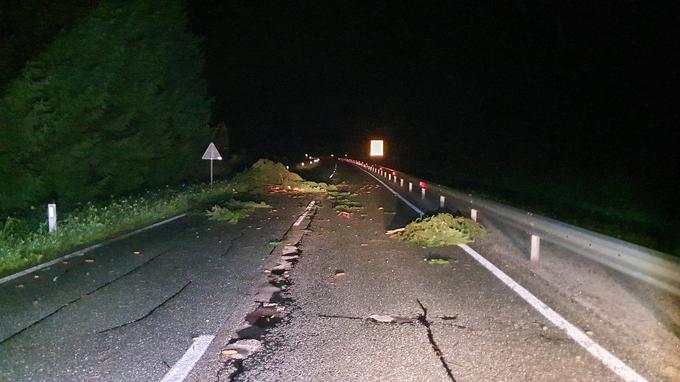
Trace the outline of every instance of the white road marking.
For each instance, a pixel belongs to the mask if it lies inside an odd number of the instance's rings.
[[[395,191],[379,179],[369,172],[359,167],[357,167],[368,175],[372,177],[386,188],[392,193],[400,199],[406,204],[413,210],[421,216],[419,217],[425,216],[424,212],[417,207],[412,203]]]
[[[215,337],[214,335],[201,335],[196,339],[182,357],[165,375],[160,382],[182,382],[189,374],[195,365],[201,358]],[[309,214],[315,206],[315,201],[311,201],[303,213],[299,217],[293,225],[298,227],[301,223]]]
[[[295,222],[293,225],[295,226],[299,226],[306,217],[308,216],[315,204],[315,200],[311,201],[305,210],[299,217]]]
[[[201,335],[195,340],[179,361],[177,361],[169,371],[165,375],[160,382],[181,382],[187,377],[197,362],[205,352],[215,336],[211,335]]]
[[[462,244],[457,245],[475,259],[481,265],[489,271],[542,315],[557,327],[562,330],[578,344],[620,377],[623,380],[629,382],[646,382],[648,381],[614,355],[595,342],[582,331],[568,321],[543,302],[482,256],[467,245]],[[368,172],[360,168],[363,171],[374,178],[390,191],[396,195],[417,213],[423,216],[423,211],[419,209],[377,178]]]
[[[176,220],[187,215],[185,214],[181,214],[174,217],[161,221],[126,234],[91,246],[86,248],[47,262],[35,266],[11,275],[1,278],[0,279],[0,284],[2,284],[51,266],[58,263],[72,258],[81,256],[91,251],[109,244],[126,238],[136,234]]]
[[[625,381],[646,382],[647,380],[632,369],[615,356],[595,342],[582,331],[568,321],[503,272],[482,256],[467,245],[461,243],[459,246],[485,268],[505,284],[541,314],[556,326],[564,331],[571,338]]]

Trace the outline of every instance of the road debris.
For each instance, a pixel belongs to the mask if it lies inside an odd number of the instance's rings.
[[[284,256],[288,255],[299,254],[300,252],[299,248],[297,246],[291,245],[286,245],[282,250],[282,255]]]
[[[477,239],[486,236],[487,232],[480,224],[464,217],[455,217],[448,213],[442,213],[409,223],[399,235],[402,240],[411,242],[424,247],[434,247],[454,245],[472,242]]]
[[[253,339],[242,339],[230,344],[224,349],[221,353],[233,359],[237,359],[241,360],[246,358],[252,354],[262,349],[262,344],[259,340]]]
[[[430,256],[426,258],[423,260],[430,264],[435,265],[445,265],[450,263],[450,259],[448,257],[438,256]]]

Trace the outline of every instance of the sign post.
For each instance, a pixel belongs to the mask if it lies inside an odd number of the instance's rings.
[[[213,182],[213,161],[216,160],[222,160],[221,154],[219,152],[215,146],[214,143],[211,142],[207,148],[205,152],[202,157],[203,160],[210,160],[210,183],[212,186]]]

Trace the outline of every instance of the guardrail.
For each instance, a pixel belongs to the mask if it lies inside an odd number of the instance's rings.
[[[680,259],[657,251],[532,213],[498,203],[479,198],[436,184],[420,179],[393,169],[346,158],[338,159],[353,164],[384,179],[427,210],[432,211],[450,206],[466,214],[475,221],[485,215],[511,225],[524,231],[530,236],[530,251],[529,258],[533,261],[539,261],[541,240],[547,241],[674,294],[680,297]]]

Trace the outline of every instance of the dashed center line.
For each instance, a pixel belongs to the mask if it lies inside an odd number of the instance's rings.
[[[190,347],[165,375],[160,382],[182,382],[187,377],[194,367],[204,354],[215,337],[215,335],[202,335],[195,339]],[[313,199],[309,204],[303,213],[299,217],[293,225],[298,227],[304,219],[311,213],[315,205],[315,201]]]
[[[295,222],[293,225],[295,226],[299,226],[306,217],[309,216],[309,215],[313,208],[315,204],[315,202],[313,199],[309,204],[305,210],[299,217]]]
[[[187,377],[197,362],[205,352],[212,341],[216,337],[213,335],[202,335],[195,339],[192,344],[179,361],[177,361],[169,371],[165,375],[160,382],[181,382]]]

